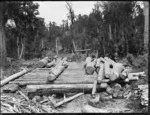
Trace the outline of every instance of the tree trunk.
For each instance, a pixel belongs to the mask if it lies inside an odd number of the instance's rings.
[[[23,37],[21,41],[21,51],[19,55],[19,59],[22,59],[24,55],[25,49],[25,38]]]
[[[51,84],[47,85],[49,84],[45,85],[44,84],[42,85],[27,85],[28,95],[32,94],[36,94],[38,95],[42,94],[42,95],[46,94],[44,95],[49,94],[47,95],[52,94],[69,93],[82,92],[87,93],[91,93],[93,86],[93,84]],[[104,87],[101,85],[97,85],[96,90],[99,91],[97,92],[102,91],[107,88],[106,86]]]
[[[111,25],[109,23],[109,39],[112,40],[112,34],[111,29]]]
[[[20,76],[21,76],[29,71],[28,69],[26,69],[22,70],[22,71],[10,76],[3,80],[1,82],[0,86],[2,86],[9,82],[10,81]]]
[[[148,52],[148,44],[149,30],[148,32],[149,26],[149,2],[146,2],[145,0],[144,5],[144,11],[145,19],[144,32],[144,44],[146,52]]]
[[[4,13],[4,5],[5,3],[4,2],[0,2],[0,67],[3,67],[6,63],[6,51],[5,36],[5,28]]]
[[[128,38],[126,36],[125,40],[126,46],[126,57],[128,53]]]
[[[19,37],[17,37],[17,55],[19,59],[20,50],[19,41]]]
[[[105,50],[106,52],[105,47],[105,43],[104,36],[102,40],[103,42],[102,47],[103,45],[103,51],[105,57]]]

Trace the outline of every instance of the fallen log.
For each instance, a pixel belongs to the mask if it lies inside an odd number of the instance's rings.
[[[110,78],[111,73],[110,64],[109,62],[105,61],[104,66],[105,76],[106,78]]]
[[[96,80],[101,81],[104,79],[104,64],[102,62],[100,65],[100,69],[98,75],[98,79]]]
[[[133,77],[136,76],[134,77],[139,76],[146,76],[145,72],[139,72],[135,73],[130,73],[129,72],[128,77]]]
[[[89,105],[86,105],[82,107],[82,113],[109,113],[111,112],[104,109],[101,109],[93,107]]]
[[[109,63],[113,65],[117,63],[116,62],[107,57],[104,57],[105,60],[109,62]]]
[[[55,62],[56,63],[54,59],[53,61],[52,61],[46,65],[46,68],[52,68],[50,67],[55,66]]]
[[[106,60],[104,58],[100,57],[99,60],[99,62],[101,62],[105,63]]]
[[[38,63],[33,66],[36,68],[41,68],[45,67],[48,63],[49,62],[49,58],[47,57],[44,58],[38,62]]]
[[[30,71],[27,69],[25,69],[23,70],[22,71],[10,76],[3,80],[2,80],[0,85],[1,87],[10,81],[15,79],[27,73],[28,72]]]
[[[97,78],[95,77],[70,77],[66,78],[68,77],[62,77],[62,76],[56,80],[59,81],[63,81],[72,80],[79,81],[84,80],[82,81],[87,80],[92,80],[92,82],[94,78]],[[45,81],[48,79],[45,77],[40,76],[42,77],[37,77],[25,78],[17,79],[14,81]],[[104,81],[106,81],[105,79]]]
[[[36,68],[36,70],[40,70],[43,71],[46,70],[44,71],[51,70],[51,68],[50,68]]]
[[[28,94],[30,95],[34,94],[38,95],[42,94],[45,95],[49,94],[47,95],[52,94],[71,93],[82,92],[86,93],[90,93],[92,91],[93,85],[94,84],[52,84],[48,85],[27,85]],[[107,86],[103,87],[102,86],[104,85],[97,85],[96,90],[98,91],[96,92],[103,91],[106,87]]]
[[[5,93],[15,93],[18,89],[19,88],[17,84],[9,84],[5,85],[3,88],[2,86],[2,91]]]
[[[56,80],[53,82],[49,82],[45,80],[32,80],[24,81],[26,80],[22,81],[13,81],[8,83],[11,84],[16,84],[21,86],[24,85],[31,85],[46,84],[91,84],[95,81],[92,79],[87,79],[83,80],[63,80],[65,81],[58,80],[60,81]],[[109,80],[104,80],[99,83],[107,83],[108,81]]]
[[[117,64],[114,64],[113,69],[113,73],[111,75],[110,80],[113,81],[114,81],[118,78],[119,78],[120,75],[124,69],[124,68],[123,64],[119,63],[115,63]]]
[[[60,66],[60,67],[52,71],[50,74],[47,78],[48,81],[51,82],[57,79],[57,77],[67,68],[64,66]]]
[[[71,97],[67,98],[64,100],[53,105],[56,107],[58,107],[65,103],[70,101],[84,94],[85,93],[79,93]]]
[[[68,67],[67,62],[66,63],[67,58],[65,58],[57,64],[55,68],[53,68],[50,74],[47,78],[48,81],[51,82],[57,79],[58,76]]]

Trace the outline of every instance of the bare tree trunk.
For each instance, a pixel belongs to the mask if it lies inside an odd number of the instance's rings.
[[[21,51],[19,57],[19,59],[22,59],[24,52],[24,47],[25,49],[24,44],[24,38],[22,38],[21,43],[22,41],[21,46]]]
[[[149,30],[148,32],[149,26],[149,2],[146,2],[145,0],[144,5],[144,9],[145,21],[144,34],[144,44],[146,52],[148,52],[148,42]]]
[[[112,40],[112,34],[111,29],[111,25],[109,23],[109,39]]]
[[[17,37],[17,53],[19,59],[20,52],[19,39],[19,37]]]
[[[56,38],[56,53],[58,56],[58,42],[57,44],[58,40],[57,42],[58,38]]]
[[[105,57],[105,44],[104,37],[102,37],[102,42],[103,54]]]
[[[4,5],[5,3],[4,2],[0,2],[0,66],[3,67],[6,63],[6,51],[5,36],[5,29],[4,14]]]
[[[43,50],[44,47],[44,42],[42,37],[42,41],[41,46]]]

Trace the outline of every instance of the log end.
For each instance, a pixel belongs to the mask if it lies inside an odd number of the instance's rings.
[[[109,79],[111,80],[109,81],[113,81],[117,80],[118,76],[117,75],[113,73],[113,75],[112,73]]]
[[[49,82],[53,82],[56,78],[57,77],[53,74],[50,74],[47,78],[48,83]]]

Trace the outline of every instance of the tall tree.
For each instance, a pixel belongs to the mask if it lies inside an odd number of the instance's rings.
[[[148,52],[148,43],[149,33],[148,28],[149,30],[149,2],[144,1],[144,12],[145,20],[144,33],[144,44],[146,52]]]
[[[0,2],[0,67],[4,66],[6,62],[6,50],[5,35],[5,22],[6,24],[5,20],[5,16],[4,18],[6,7],[6,2]]]

